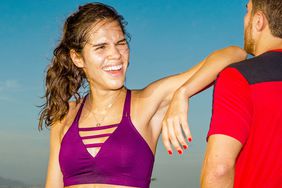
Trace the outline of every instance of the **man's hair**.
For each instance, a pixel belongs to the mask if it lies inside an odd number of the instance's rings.
[[[252,12],[253,14],[257,12],[258,11],[262,11],[265,15],[269,23],[269,27],[271,32],[273,36],[277,37],[282,38],[282,0],[252,0],[252,6],[253,4]]]

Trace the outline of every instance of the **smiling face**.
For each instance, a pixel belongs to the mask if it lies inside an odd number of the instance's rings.
[[[108,89],[118,89],[123,87],[127,68],[129,59],[129,50],[128,46],[127,41],[119,23],[115,21],[104,20],[95,25],[89,32],[89,37],[81,53],[78,58],[73,58],[75,64],[83,69],[86,75],[88,81],[91,87],[97,88]]]

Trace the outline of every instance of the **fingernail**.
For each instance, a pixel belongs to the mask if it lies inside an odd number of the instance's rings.
[[[182,150],[178,150],[178,152],[181,156],[182,153]]]
[[[187,145],[183,145],[183,148],[186,149],[189,147]]]
[[[188,141],[191,142],[192,142],[192,138],[188,138]]]
[[[168,154],[171,155],[172,155],[172,151],[170,150],[168,150]]]

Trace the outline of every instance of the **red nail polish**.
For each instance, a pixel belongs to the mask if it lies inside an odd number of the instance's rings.
[[[183,148],[186,149],[189,147],[187,145],[183,145]]]
[[[169,150],[168,153],[170,155],[172,155],[172,151]]]
[[[192,142],[192,138],[188,138],[188,141],[191,142]]]
[[[178,152],[181,156],[182,152],[181,149],[180,151],[179,149]]]

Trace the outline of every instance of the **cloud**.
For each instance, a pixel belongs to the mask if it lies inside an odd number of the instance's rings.
[[[10,96],[11,92],[13,92],[18,91],[22,89],[21,85],[18,80],[8,79],[7,80],[1,81],[0,82],[0,101],[7,101],[11,100]]]
[[[6,96],[1,96],[1,92],[0,94],[0,101],[6,101],[10,100],[10,98]]]
[[[7,91],[11,90],[20,89],[20,85],[18,81],[16,80],[6,80],[4,81],[0,81],[0,91],[5,91],[9,90]]]

